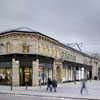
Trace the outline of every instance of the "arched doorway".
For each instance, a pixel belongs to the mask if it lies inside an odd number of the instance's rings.
[[[57,66],[56,69],[56,77],[57,81],[61,81],[61,70],[60,66]]]

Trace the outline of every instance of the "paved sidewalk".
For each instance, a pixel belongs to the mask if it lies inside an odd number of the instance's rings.
[[[84,92],[84,94],[82,95],[80,94],[81,82],[77,82],[76,85],[74,82],[68,83],[59,84],[57,90],[56,94],[55,92],[52,92],[46,91],[46,86],[42,86],[41,88],[39,87],[28,87],[27,91],[26,89],[25,91],[25,87],[13,87],[13,89],[11,92],[10,87],[11,86],[0,86],[0,93],[5,93],[15,95],[23,95],[38,96],[52,97],[67,98],[77,98],[75,99],[81,98],[88,99],[92,100],[92,99],[96,100],[100,100],[100,81],[88,81],[87,84],[88,93]]]

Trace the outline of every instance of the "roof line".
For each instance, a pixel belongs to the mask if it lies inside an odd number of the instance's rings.
[[[38,32],[28,27],[24,26],[21,27],[19,27],[12,30],[12,31],[16,30],[14,31],[18,30],[23,29],[29,29],[27,30]]]
[[[14,29],[7,30],[2,32],[0,32],[0,34],[3,34],[12,32],[16,31],[14,32],[18,31],[22,31],[20,30],[22,29],[27,29],[27,33],[28,31],[31,32],[39,32],[37,31],[25,26],[21,26],[23,27],[18,27]],[[23,30],[23,31],[24,31],[25,30]]]
[[[50,37],[51,36],[48,36],[37,31],[32,30],[31,28],[26,27],[22,26],[24,27],[21,27],[11,30],[3,32],[0,33],[0,35],[1,35],[13,32],[22,32],[26,33],[26,32],[30,33],[34,33],[39,34],[48,38],[52,40],[53,40],[66,48],[74,51],[81,54],[91,58],[93,58],[93,57],[85,53],[75,49],[71,47],[67,46],[59,41]],[[20,31],[18,30],[23,28],[27,28],[25,29],[31,30],[31,32],[29,31]],[[95,57],[95,59],[96,59],[96,58]]]

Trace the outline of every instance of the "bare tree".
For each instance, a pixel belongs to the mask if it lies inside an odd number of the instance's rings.
[[[83,43],[81,42],[79,43],[67,43],[66,45],[73,48],[78,49],[80,50],[78,51],[82,51],[82,49]]]
[[[92,53],[91,56],[95,58],[100,59],[100,53]]]

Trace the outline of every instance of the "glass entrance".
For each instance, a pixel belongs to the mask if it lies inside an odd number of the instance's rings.
[[[20,68],[20,85],[24,85],[25,87],[26,83],[26,81],[28,86],[32,86],[32,68],[26,67],[24,68]]]
[[[21,86],[25,86],[26,85],[26,81],[28,86],[32,86],[32,61],[31,61],[28,59],[21,59],[20,62],[20,84]]]
[[[51,79],[52,79],[52,72],[53,68],[52,70],[53,66],[52,68],[53,65],[49,63],[41,63],[39,66],[39,70],[40,68],[39,73],[41,80],[41,84],[46,84],[48,77]]]
[[[24,68],[24,82],[26,83],[27,81],[27,85],[31,86],[32,84],[32,68]]]

